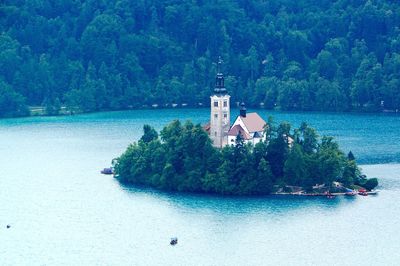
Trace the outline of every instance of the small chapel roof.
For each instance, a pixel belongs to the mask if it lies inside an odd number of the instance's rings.
[[[265,119],[264,121],[257,113],[247,113],[245,117],[241,116],[240,117],[249,132],[259,132],[264,130],[264,126],[266,125]]]
[[[247,140],[251,139],[251,136],[240,126],[242,125],[235,125],[228,131],[228,135],[231,136],[236,136],[240,134],[243,139]]]

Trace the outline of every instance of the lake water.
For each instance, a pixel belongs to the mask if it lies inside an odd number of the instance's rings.
[[[379,177],[381,193],[377,196],[348,198],[340,197],[335,199],[282,197],[237,198],[200,195],[163,193],[156,191],[123,186],[111,177],[99,174],[100,169],[110,165],[110,160],[123,152],[127,145],[140,137],[143,124],[148,123],[159,129],[174,119],[190,119],[203,124],[208,120],[208,109],[175,109],[171,110],[146,110],[100,113],[66,117],[41,117],[0,120],[0,265],[338,265],[400,265],[400,116],[391,115],[353,114],[287,113],[258,110],[262,116],[274,115],[276,121],[288,121],[296,125],[306,121],[321,133],[335,136],[345,152],[352,150],[367,175]],[[179,244],[173,247],[169,245],[169,239],[174,236],[179,237]],[[8,223],[12,228],[6,229]]]

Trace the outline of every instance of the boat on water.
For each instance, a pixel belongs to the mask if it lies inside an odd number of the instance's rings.
[[[362,188],[358,190],[358,194],[362,196],[368,196],[368,193],[366,189],[365,189]]]
[[[357,192],[355,190],[349,189],[346,188],[345,196],[356,196],[357,194]]]
[[[114,174],[114,170],[111,166],[110,168],[103,168],[105,169],[101,170],[101,174],[110,175]]]
[[[170,243],[170,245],[175,245],[179,242],[178,241],[177,237],[173,237],[175,238],[171,238]]]

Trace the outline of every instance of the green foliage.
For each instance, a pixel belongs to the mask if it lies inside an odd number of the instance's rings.
[[[318,150],[316,154],[317,161],[319,162],[316,168],[319,176],[320,177],[319,181],[321,185],[321,183],[330,184],[334,181],[340,180],[343,174],[343,170],[345,161],[345,157],[342,151],[339,150],[338,144],[334,141],[332,137],[327,137],[323,136]]]
[[[29,111],[26,105],[25,104],[25,98],[20,94],[12,90],[10,86],[6,83],[0,79],[0,117],[21,116],[28,115]]]
[[[109,109],[137,108],[144,105],[182,103],[207,105],[216,69],[215,62],[220,55],[225,61],[223,72],[227,73],[226,84],[234,102],[249,99],[248,105],[289,110],[309,110],[338,111],[361,110],[374,111],[400,109],[400,6],[393,0],[359,1],[338,0],[332,1],[305,0],[245,1],[164,1],[160,0],[142,1],[113,0],[107,1],[16,1],[4,0],[0,8],[0,77],[12,90],[26,99],[25,103],[34,106],[44,104],[49,114],[57,114],[56,104],[50,103],[58,98],[62,106],[68,107],[71,112],[85,112]],[[6,115],[24,115],[17,105],[11,104],[12,108]]]
[[[117,178],[122,182],[145,185],[165,190],[170,190],[237,195],[262,195],[269,194],[274,191],[274,186],[291,185],[302,186],[308,190],[315,184],[330,184],[334,181],[340,181],[349,186],[357,182],[369,182],[361,179],[360,172],[354,160],[348,160],[335,141],[329,137],[324,137],[319,141],[316,131],[303,123],[299,129],[293,130],[293,135],[289,123],[282,123],[276,127],[272,124],[265,129],[269,132],[268,140],[255,145],[245,144],[242,138],[238,136],[235,145],[226,146],[221,149],[214,148],[207,134],[200,125],[195,125],[190,122],[182,123],[177,120],[164,127],[159,136],[154,129],[147,125],[143,127],[144,134],[138,143],[131,144],[124,153],[114,161]],[[373,180],[369,183],[370,187],[374,186]]]
[[[284,172],[285,182],[288,184],[296,185],[300,185],[304,184],[304,179],[308,178],[307,177],[306,174],[306,164],[305,157],[301,149],[301,145],[295,144],[292,148],[284,165]]]
[[[370,191],[376,187],[378,186],[378,182],[377,178],[371,178],[369,179],[368,179],[364,185],[365,188]]]
[[[150,126],[148,125],[144,125],[143,128],[144,133],[140,140],[144,142],[145,143],[149,143],[154,140],[158,139],[158,134],[156,130]]]
[[[57,98],[53,99],[46,99],[43,104],[45,107],[45,113],[48,115],[58,115],[60,111],[61,107],[61,103],[59,99]]]
[[[348,156],[347,155],[348,160],[353,161],[355,160],[355,157],[353,153],[351,152],[353,151],[349,151]]]

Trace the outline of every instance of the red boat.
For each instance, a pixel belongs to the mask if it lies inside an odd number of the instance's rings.
[[[368,196],[368,194],[367,190],[362,188],[363,189],[360,189],[358,190],[358,194],[364,196]]]

